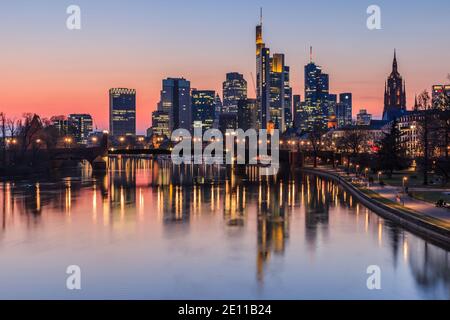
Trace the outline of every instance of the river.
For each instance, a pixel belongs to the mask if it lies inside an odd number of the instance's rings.
[[[89,167],[84,165],[68,173],[17,181],[0,182],[0,299],[245,299],[450,299],[450,259],[448,251],[432,244],[369,211],[333,182],[313,176],[299,174],[260,178],[255,168],[247,170],[246,178],[236,177],[221,167],[175,167],[167,162],[147,159],[111,158],[108,174],[94,176]],[[81,290],[66,289],[67,266],[78,265],[81,270]],[[381,290],[369,290],[367,286],[367,267],[376,265],[380,268]]]

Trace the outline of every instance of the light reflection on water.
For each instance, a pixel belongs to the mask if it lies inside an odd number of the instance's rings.
[[[0,188],[1,223],[0,236],[0,298],[68,298],[239,299],[349,299],[450,299],[450,275],[449,252],[425,241],[376,215],[352,199],[351,195],[330,182],[311,176],[301,176],[260,179],[255,168],[246,170],[245,179],[234,176],[230,171],[216,166],[200,167],[175,167],[168,163],[141,159],[112,159],[108,175],[93,176],[88,166],[83,166],[72,175],[36,181],[4,182]],[[78,292],[65,290],[66,266],[78,264],[82,270],[82,290]],[[366,286],[368,265],[380,265],[382,272],[382,291],[369,291]]]

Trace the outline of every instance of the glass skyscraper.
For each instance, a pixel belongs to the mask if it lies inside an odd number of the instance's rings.
[[[247,99],[247,82],[244,78],[242,74],[237,73],[233,72],[226,75],[226,80],[223,84],[223,101],[222,112],[229,113],[236,113],[238,110],[238,101],[242,99]]]
[[[169,124],[170,132],[177,129],[185,129],[191,131],[192,129],[192,116],[190,92],[190,82],[183,78],[168,78],[163,80],[162,84],[161,99],[158,105],[158,111],[166,112],[169,116]]]
[[[329,75],[322,72],[322,68],[314,63],[311,58],[310,63],[305,66],[305,111],[307,114],[306,124],[305,126],[307,130],[311,130],[314,127],[327,128],[329,113]]]
[[[191,99],[192,103],[192,113],[193,125],[194,129],[197,128],[202,128],[203,131],[213,128],[215,117],[215,91],[207,90],[193,90]]]
[[[110,124],[109,126],[111,135],[115,136],[130,135],[136,135],[136,90],[132,89],[122,88],[113,88],[109,90],[110,104]]]

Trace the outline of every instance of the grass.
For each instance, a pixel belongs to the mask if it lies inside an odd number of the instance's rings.
[[[381,175],[381,180],[385,182],[388,185],[400,187],[404,186],[403,185],[403,180],[405,176],[407,179],[406,185],[410,188],[449,188],[450,186],[449,184],[445,185],[439,184],[433,184],[433,180],[438,177],[431,174],[429,174],[429,185],[424,187],[423,182],[423,177],[420,172],[410,171],[404,171],[400,172],[394,172],[391,178],[386,175]],[[374,176],[374,180],[378,182],[378,176]]]
[[[439,200],[443,200],[448,203],[450,202],[450,195],[446,194],[443,192],[439,192],[417,191],[418,192],[414,191],[415,192],[411,192],[411,193],[414,198],[434,204]]]

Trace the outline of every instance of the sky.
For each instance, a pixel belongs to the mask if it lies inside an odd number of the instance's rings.
[[[249,84],[249,97],[255,95],[251,78],[255,73],[255,27],[259,20],[259,8],[264,7],[264,40],[273,53],[284,53],[291,70],[291,83],[294,93],[304,95],[304,66],[309,60],[309,47],[313,46],[315,62],[330,74],[330,89],[331,93],[352,92],[354,96],[354,114],[364,107],[376,117],[382,115],[384,83],[391,70],[394,48],[396,48],[400,72],[406,81],[408,106],[412,107],[414,95],[436,84],[450,82],[446,78],[450,71],[450,44],[448,40],[450,0],[411,1],[405,0],[317,0],[313,1],[291,0],[229,0],[225,1],[207,0],[57,0],[12,0],[0,3],[0,109],[10,117],[19,117],[26,112],[33,112],[45,117],[75,113],[91,113],[97,129],[108,129],[109,100],[107,91],[114,86],[137,89],[137,120],[139,133],[143,133],[151,124],[151,112],[156,109],[163,77],[186,77],[194,88],[215,90],[220,93],[226,72],[241,72]],[[381,9],[381,30],[369,30],[366,26],[367,6],[377,4]],[[74,4],[81,8],[81,30],[67,30],[67,7]]]

